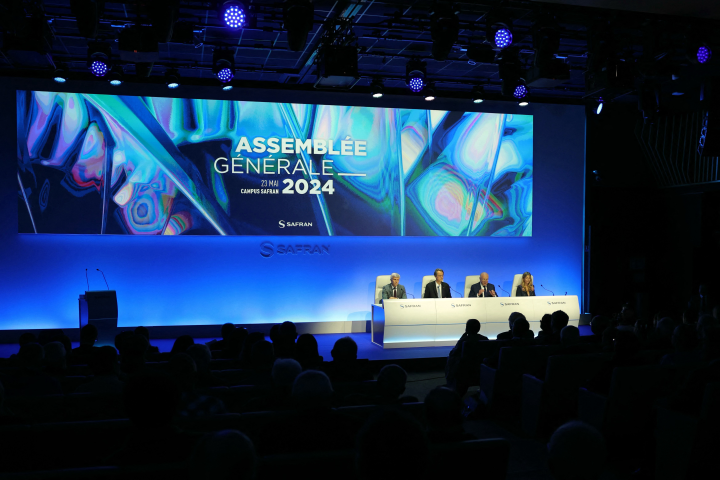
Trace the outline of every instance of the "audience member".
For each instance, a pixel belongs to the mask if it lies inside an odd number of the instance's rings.
[[[599,479],[604,470],[606,451],[605,441],[599,431],[588,424],[578,421],[571,421],[558,428],[552,436],[548,444],[548,467],[555,480],[595,480]]]
[[[660,366],[671,366],[678,367],[698,365],[702,358],[702,353],[698,348],[699,342],[696,325],[684,323],[682,325],[678,325],[673,332],[671,341],[674,352],[668,354],[661,358]]]
[[[180,405],[178,409],[179,416],[184,418],[199,417],[203,417],[227,413],[224,404],[221,400],[211,396],[200,394],[196,391],[197,371],[195,363],[191,356],[186,353],[177,353],[170,358],[169,365],[169,372],[171,376],[176,382],[180,389],[181,393]]]
[[[298,375],[302,372],[302,367],[296,360],[290,359],[276,359],[272,367],[272,388],[263,394],[248,401],[241,407],[243,411],[284,410],[291,408],[291,395],[293,384]]]
[[[251,365],[251,355],[253,346],[257,343],[265,340],[265,335],[261,332],[255,332],[249,333],[244,329],[241,330],[245,330],[245,335],[233,336],[234,339],[238,340],[242,339],[242,347],[239,355],[241,363],[245,368]],[[223,356],[223,358],[237,358],[237,356],[233,357],[229,356]],[[234,348],[232,353],[234,356]],[[225,354],[224,350],[223,354]]]
[[[303,368],[303,370],[314,369],[319,369],[323,361],[323,357],[319,355],[317,341],[312,334],[303,334],[298,337],[296,345],[296,358]]]
[[[552,318],[551,314],[544,314],[541,319],[540,324],[540,330],[538,333],[536,338],[542,338],[548,336],[552,334],[551,318]]]
[[[528,335],[528,332],[532,332],[529,328],[529,323],[523,314],[517,313],[513,322],[513,337],[509,340],[503,343],[503,347],[527,347],[533,345],[533,338],[532,334]],[[484,363],[493,368],[497,368],[501,352],[501,348],[497,350],[493,356],[485,358],[483,362]]]
[[[498,340],[510,340],[514,337],[513,330],[514,321],[518,318],[525,318],[524,315],[518,312],[514,312],[510,314],[508,321],[510,327],[509,331],[498,334],[496,338]],[[526,335],[530,338],[534,338],[534,333],[528,327],[528,332]]]
[[[463,396],[469,387],[479,381],[479,375],[480,365],[483,359],[483,353],[482,346],[479,342],[488,341],[488,338],[479,334],[481,327],[480,322],[476,319],[471,319],[466,322],[465,332],[460,338],[453,349],[449,353],[445,371],[447,385]]]
[[[615,329],[615,337],[613,345],[613,349],[614,353],[612,359],[604,363],[596,375],[591,378],[588,384],[588,389],[603,394],[608,394],[611,384],[613,372],[616,367],[622,367],[642,365],[642,360],[637,357],[641,344],[637,336],[631,331]]]
[[[184,353],[187,349],[189,347],[195,344],[192,336],[188,335],[180,335],[175,341],[171,350],[171,356],[180,353]]]
[[[198,388],[206,388],[225,385],[224,381],[212,372],[211,367],[212,354],[210,349],[207,345],[195,344],[187,348],[185,352],[194,360],[197,371],[197,379],[196,384]]]
[[[248,438],[245,434],[235,430],[225,430],[208,434],[201,439],[195,449],[192,462],[193,466],[193,473],[192,477],[198,480],[254,480],[257,468],[258,460],[253,443]]]
[[[186,433],[174,426],[174,418],[178,411],[181,399],[181,392],[176,382],[166,375],[155,373],[141,373],[129,377],[124,390],[124,406],[133,428],[124,445],[101,463],[109,465],[142,465],[172,463],[180,463],[191,457],[195,445],[200,438],[198,434]],[[143,336],[137,335],[142,339],[147,343]]]
[[[248,333],[246,329],[242,327],[234,328],[234,329],[227,334],[227,338],[223,342],[223,348],[213,356],[216,358],[231,359],[239,359],[244,354],[245,348],[247,345]],[[264,339],[264,335],[262,333],[256,332],[256,334],[260,339]],[[248,349],[247,359],[249,363],[249,351]]]
[[[697,324],[697,330],[698,338],[702,340],[705,336],[707,331],[713,329],[718,328],[719,324],[716,318],[709,314],[704,314],[699,317]]]
[[[63,377],[65,374],[67,369],[66,356],[66,351],[64,346],[60,341],[48,342],[44,347],[44,357],[45,371],[49,374],[57,378]]]
[[[89,365],[92,369],[93,373],[93,377],[90,381],[80,385],[75,389],[75,393],[83,393],[104,394],[109,395],[114,394],[121,395],[125,384],[120,380],[119,375],[118,355],[115,349],[111,346],[95,347],[90,355]]]
[[[341,338],[335,342],[331,354],[333,361],[326,366],[325,373],[329,376],[333,383],[338,382],[350,382],[372,380],[372,375],[357,361],[357,354],[358,348],[356,342],[351,338],[347,336]]]
[[[89,361],[94,350],[98,335],[98,331],[96,326],[91,324],[87,324],[80,329],[80,345],[72,350],[68,356],[69,362],[77,364],[86,363]]]
[[[236,329],[234,324],[230,323],[224,323],[221,328],[221,340],[213,340],[207,343],[208,347],[213,351],[218,351],[222,350],[227,347],[228,340],[231,336],[232,332]]]
[[[268,386],[272,384],[272,370],[275,359],[273,344],[265,340],[262,340],[255,343],[252,347],[250,359],[250,365],[248,369],[249,375],[242,379],[243,385]]]
[[[120,356],[120,361],[121,371],[125,374],[135,374],[145,369],[146,357],[148,344],[146,339],[141,335],[135,334],[129,331],[129,335],[122,337]],[[116,341],[117,344],[117,336]]]
[[[276,357],[281,358],[294,358],[296,355],[296,345],[297,333],[295,324],[289,321],[285,321],[279,326],[276,338],[273,341]]]
[[[150,345],[150,333],[148,328],[143,326],[138,326],[133,333],[141,335],[147,339],[148,343],[148,353],[159,353],[159,347]]]
[[[116,349],[120,355],[122,355],[124,346],[126,340],[135,334],[131,331],[123,331],[116,335],[114,340],[114,344]]]
[[[593,342],[600,343],[602,342],[602,337],[603,333],[606,329],[610,327],[610,320],[607,316],[601,315],[596,315],[591,321],[591,330],[593,334]]]
[[[451,389],[444,387],[437,387],[428,393],[424,400],[425,412],[428,428],[428,438],[433,443],[446,443],[471,440],[476,437],[463,429],[463,422],[464,418],[463,414],[464,404],[459,394]]]
[[[17,355],[18,370],[10,374],[4,375],[1,379],[5,387],[7,396],[21,396],[42,395],[63,394],[61,385],[59,381],[44,371],[44,348],[40,345],[36,343],[30,343],[22,346]]]
[[[346,396],[343,402],[346,405],[399,405],[405,403],[411,403],[419,401],[416,397],[403,395],[406,389],[407,375],[406,371],[398,365],[390,364],[383,367],[379,373],[375,385],[375,392],[359,393],[354,393]]]
[[[635,311],[635,309],[627,305],[623,309],[619,318],[619,323],[616,328],[621,331],[634,331],[635,325],[637,321]]]
[[[537,342],[535,343],[549,345],[559,345],[561,341],[560,335],[563,328],[569,324],[569,317],[563,310],[559,310],[552,313],[551,318],[551,323],[552,333],[535,341]]]
[[[37,339],[33,333],[27,332],[20,335],[19,340],[18,342],[20,347],[30,343],[38,343]]]
[[[406,413],[394,410],[385,410],[377,413],[369,418],[357,437],[356,458],[357,479],[362,480],[396,480],[402,478],[423,479],[430,478],[430,448],[426,435],[420,424]]]

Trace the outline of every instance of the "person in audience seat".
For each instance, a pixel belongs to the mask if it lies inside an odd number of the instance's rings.
[[[75,393],[81,393],[104,394],[109,395],[113,394],[118,395],[122,394],[125,384],[118,376],[119,370],[117,351],[112,346],[95,347],[90,355],[90,359],[88,363],[93,372],[93,378],[88,382],[80,385],[75,389]]]
[[[195,363],[191,356],[186,353],[177,353],[170,359],[168,367],[170,376],[175,380],[181,391],[181,397],[179,409],[178,410],[181,418],[204,417],[227,413],[223,402],[215,397],[198,393],[196,389],[197,371]]]
[[[223,430],[223,431],[206,434],[198,443],[192,457],[192,478],[198,480],[251,480],[255,479],[258,462],[258,458],[253,443],[245,434],[235,430]]]
[[[512,312],[508,319],[510,330],[504,332],[497,335],[496,340],[510,340],[514,338],[513,328],[514,322],[517,318],[525,318],[524,315],[518,312]],[[534,337],[534,333],[532,330],[528,329],[527,337],[531,339]]]
[[[513,322],[513,338],[504,342],[503,346],[508,347],[527,347],[533,345],[533,337],[527,333],[530,331],[528,322],[523,314],[517,313]],[[497,368],[501,351],[499,348],[493,357],[489,357],[484,360],[484,363],[493,368]]]
[[[665,317],[658,320],[655,328],[648,337],[644,347],[647,349],[662,350],[668,350],[672,348],[672,336],[677,324],[671,317]]]
[[[483,359],[482,355],[480,342],[488,341],[488,338],[480,334],[481,324],[477,319],[471,319],[466,322],[465,332],[460,338],[453,349],[449,353],[445,371],[447,385],[461,395],[465,394],[470,385],[477,382],[479,378],[479,369]]]
[[[616,330],[614,342],[614,353],[612,359],[604,363],[597,373],[592,377],[588,383],[588,389],[598,393],[607,395],[610,388],[614,369],[618,367],[638,366],[644,363],[640,360],[637,355],[641,347],[640,341],[634,332],[628,331]]]
[[[296,339],[298,337],[295,324],[289,321],[285,321],[279,326],[276,338],[273,341],[273,345],[275,352],[276,358],[294,358],[296,355]]]
[[[36,343],[31,343],[22,346],[17,355],[18,370],[12,373],[0,374],[0,380],[4,385],[8,396],[50,395],[63,393],[61,385],[59,381],[44,371],[44,348],[40,345]]]
[[[427,422],[427,434],[431,443],[447,443],[463,441],[475,439],[476,437],[464,430],[463,425],[464,416],[462,414],[464,408],[464,404],[459,394],[451,389],[445,387],[439,386],[430,391],[424,399],[425,410],[425,414]]]
[[[593,343],[602,343],[602,339],[603,333],[606,329],[610,327],[611,321],[609,317],[602,315],[596,315],[591,321],[591,330],[593,334]]]
[[[172,356],[179,353],[183,353],[191,346],[195,344],[192,336],[188,335],[182,335],[176,339],[171,350],[170,355]]]
[[[336,341],[331,352],[333,361],[325,366],[325,373],[329,376],[333,383],[340,382],[352,382],[372,380],[372,374],[368,372],[358,363],[357,356],[358,347],[355,341],[351,338],[346,336]]]
[[[187,348],[186,353],[191,356],[195,363],[197,372],[197,380],[196,384],[198,388],[207,388],[225,385],[225,382],[211,371],[211,365],[212,355],[211,351],[207,345],[195,344]]]
[[[671,341],[674,352],[666,354],[661,360],[660,365],[665,366],[681,367],[688,366],[697,366],[702,360],[702,353],[699,348],[699,342],[696,325],[692,324],[683,324],[677,326],[674,330],[672,336]]]
[[[135,334],[139,334],[146,338],[148,342],[148,353],[154,354],[159,352],[159,347],[150,345],[150,333],[148,328],[143,326],[138,326],[134,331]]]
[[[278,410],[286,410],[292,407],[291,398],[292,387],[295,380],[302,371],[302,367],[296,360],[292,359],[281,358],[274,361],[272,368],[272,388],[261,395],[250,399],[240,409],[246,412],[255,411]]]
[[[544,338],[550,336],[552,333],[551,317],[552,318],[551,314],[544,314],[541,319],[540,324],[540,330],[536,336],[536,340],[539,341]]]
[[[218,351],[222,350],[227,347],[228,341],[232,334],[235,329],[235,325],[231,323],[224,323],[221,328],[221,340],[212,340],[207,343],[208,347],[213,351],[217,350]]]
[[[317,341],[313,335],[305,333],[299,336],[296,345],[296,360],[300,363],[304,370],[313,369],[320,369],[323,361],[323,357],[319,355]]]
[[[416,397],[403,395],[406,389],[407,375],[406,371],[402,367],[392,364],[386,365],[380,370],[375,384],[376,390],[374,393],[357,393],[346,396],[343,402],[344,405],[399,405],[405,403],[411,403],[419,401]]]
[[[250,361],[250,367],[247,369],[249,374],[242,379],[242,384],[247,385],[264,386],[268,386],[272,385],[272,370],[275,359],[273,344],[267,341],[263,340],[256,343],[252,346]]]
[[[87,324],[80,329],[80,344],[77,348],[72,349],[68,356],[69,362],[75,364],[86,364],[88,363],[95,348],[95,344],[97,340],[98,333],[96,325]]]
[[[551,345],[557,345],[561,344],[561,340],[560,336],[562,329],[568,325],[569,321],[569,317],[563,310],[559,310],[552,313],[551,318],[551,322],[552,334],[548,336],[540,337],[536,340],[536,344]]]
[[[577,421],[572,421],[563,425],[556,430],[548,443],[548,468],[554,479],[559,480],[598,480],[603,473],[605,468],[606,448],[603,436],[597,429],[583,422]]]

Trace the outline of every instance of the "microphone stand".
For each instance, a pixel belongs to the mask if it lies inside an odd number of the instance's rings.
[[[546,288],[541,284],[540,286],[547,291],[548,291],[553,294],[551,295],[554,296],[554,292],[553,292],[550,290]]]

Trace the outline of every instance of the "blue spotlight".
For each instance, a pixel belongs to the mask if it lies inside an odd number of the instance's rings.
[[[423,78],[418,76],[419,77],[413,77],[411,78],[409,83],[409,87],[412,91],[416,93],[421,91],[424,87],[424,82]]]
[[[698,48],[697,52],[696,57],[697,55],[697,60],[700,64],[704,64],[708,62],[712,56],[712,52],[710,48],[706,45],[702,45]]]
[[[223,83],[227,83],[231,81],[233,79],[234,75],[234,74],[231,68],[227,67],[225,67],[220,70],[217,74],[218,79]]]
[[[601,96],[598,100],[598,104],[596,110],[596,114],[598,115],[602,112],[604,103],[604,102]]]
[[[495,34],[494,41],[497,48],[503,49],[511,45],[513,39],[511,31],[507,28],[504,27],[497,30]]]
[[[516,86],[514,90],[513,95],[517,100],[523,99],[527,96],[528,92],[527,87],[523,84],[521,83]]]
[[[221,8],[221,17],[226,26],[232,29],[238,29],[244,27],[246,23],[246,11],[242,3],[234,1],[225,1]]]
[[[106,62],[102,60],[96,59],[91,63],[90,70],[93,75],[97,77],[101,77],[105,76],[108,72],[108,66]]]

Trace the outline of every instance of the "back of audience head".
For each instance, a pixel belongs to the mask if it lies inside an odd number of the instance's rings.
[[[513,323],[512,334],[513,338],[519,338],[523,339],[527,337],[530,331],[529,324],[524,315],[520,314],[516,318]]]
[[[298,375],[293,383],[292,392],[292,398],[294,403],[297,408],[329,408],[333,393],[333,391],[330,380],[327,375],[323,372],[312,370],[308,370]]]
[[[424,401],[427,422],[430,430],[439,431],[449,431],[462,429],[462,423],[464,418],[462,412],[464,405],[460,396],[457,392],[446,387],[441,386],[435,388],[428,393]]]
[[[244,337],[243,355],[249,362],[252,348],[256,343],[265,340],[265,335],[261,332],[253,332],[247,333]]]
[[[313,335],[305,333],[299,336],[296,343],[296,357],[305,368],[317,366],[321,360],[319,356],[317,341]]]
[[[129,419],[137,428],[146,429],[164,427],[171,425],[174,417],[178,410],[181,396],[180,388],[172,378],[163,374],[153,373],[130,376],[126,383],[123,396],[125,409]]]
[[[168,371],[171,376],[177,383],[181,391],[185,392],[193,390],[195,385],[197,371],[195,363],[191,356],[184,352],[173,355],[168,362]]]
[[[291,388],[295,380],[300,373],[302,373],[302,367],[296,360],[292,359],[281,358],[276,360],[273,365],[271,375],[275,386],[281,388]]]
[[[633,307],[626,306],[622,311],[621,316],[621,325],[632,326],[636,323],[636,313]]]
[[[94,375],[110,375],[118,373],[118,361],[117,363],[118,356],[116,350],[110,346],[103,346],[93,350],[92,354],[89,361],[89,365],[92,369]]]
[[[221,330],[221,336],[223,340],[226,340],[230,338],[230,335],[235,328],[235,325],[231,323],[226,323],[222,325]]]
[[[115,347],[121,356],[123,354],[123,350],[127,339],[134,335],[134,332],[130,331],[123,331],[115,336],[114,343]]]
[[[640,340],[634,332],[628,331],[618,330],[615,335],[614,346],[615,355],[617,359],[629,359],[634,357],[641,349],[641,344]]]
[[[376,383],[379,392],[382,396],[387,398],[396,399],[403,394],[406,388],[407,374],[404,369],[397,365],[392,364],[390,365],[386,365],[381,369],[377,378]]]
[[[561,345],[565,346],[569,346],[574,345],[578,343],[580,339],[580,333],[578,328],[572,325],[568,325],[562,329],[560,335],[561,341]]]
[[[480,322],[476,319],[469,319],[466,323],[465,332],[468,334],[477,334],[480,332],[481,326]]]
[[[139,326],[135,328],[134,333],[137,334],[141,335],[147,339],[149,343],[150,337],[150,333],[148,328],[143,326]]]
[[[228,357],[238,357],[242,352],[244,347],[245,347],[248,336],[247,330],[243,327],[237,327],[227,334],[227,338],[224,341],[225,344],[223,349]]]
[[[361,480],[377,480],[407,478],[428,478],[430,450],[426,435],[421,425],[406,413],[398,410],[381,410],[370,417],[357,436],[356,461],[357,477]]]
[[[194,339],[189,335],[182,335],[176,339],[173,345],[171,352],[172,355],[185,352],[191,345],[194,345]]]
[[[123,371],[127,373],[134,373],[136,372],[145,365],[147,351],[148,349],[148,341],[142,335],[138,335],[130,332],[130,334],[122,340],[121,349],[121,363]]]
[[[563,310],[559,310],[552,313],[551,320],[551,324],[553,333],[559,333],[564,327],[568,325],[569,317]]]
[[[594,335],[598,336],[602,336],[602,334],[610,325],[610,320],[607,316],[601,315],[596,315],[591,321],[591,330]]]
[[[280,325],[278,324],[274,324],[270,329],[269,334],[269,338],[272,343],[277,343],[277,342],[279,335]]]
[[[713,329],[718,327],[718,320],[710,314],[705,314],[700,316],[697,323],[698,337],[702,339],[704,337],[707,330]]]
[[[676,322],[670,317],[663,317],[657,322],[656,333],[659,338],[671,338],[673,334],[674,330],[677,326]]]
[[[24,367],[38,369],[42,367],[44,356],[44,349],[39,343],[29,343],[21,347],[17,355],[20,364]]]
[[[57,341],[47,343],[44,347],[44,362],[48,373],[57,374],[64,372],[66,368],[66,350],[63,344]]]
[[[199,441],[193,456],[194,472],[194,477],[203,480],[251,480],[255,478],[258,460],[254,446],[247,436],[237,430],[224,430],[222,431],[208,434]]]
[[[556,480],[596,480],[603,472],[606,453],[605,441],[599,431],[586,423],[578,421],[571,421],[558,428],[552,436],[548,444],[548,468]]]
[[[208,346],[203,344],[194,344],[187,348],[186,353],[191,356],[195,363],[198,373],[205,374],[210,372],[211,361],[212,359],[212,354]]]
[[[30,343],[37,343],[37,340],[34,334],[29,332],[26,332],[21,335],[18,342],[20,347]]]
[[[275,360],[273,344],[267,341],[263,340],[254,344],[251,351],[250,363],[253,368],[257,369],[270,371]]]
[[[540,330],[545,333],[549,334],[552,333],[552,326],[551,322],[552,316],[551,314],[544,314],[541,319],[540,324]]]
[[[353,361],[357,359],[358,348],[356,342],[351,337],[347,336],[341,338],[336,341],[331,352],[331,356],[335,362],[344,362]]]
[[[513,312],[509,315],[508,319],[510,330],[511,332],[513,327],[515,319],[522,317],[521,316],[524,318],[524,315],[519,312]]]
[[[673,332],[672,339],[672,345],[675,350],[679,352],[685,352],[690,351],[696,348],[698,344],[697,330],[695,325],[691,324],[682,324],[677,326]]]
[[[81,328],[80,333],[80,345],[86,345],[93,346],[96,342],[98,335],[98,331],[96,326],[88,323]]]
[[[279,325],[279,334],[282,338],[291,339],[294,341],[297,337],[297,332],[296,327],[294,323],[290,321],[286,321]]]
[[[698,311],[693,308],[688,308],[683,311],[683,323],[686,324],[696,324],[698,320]]]

